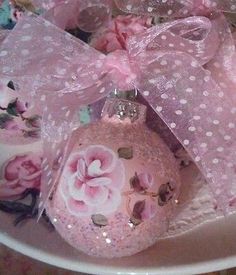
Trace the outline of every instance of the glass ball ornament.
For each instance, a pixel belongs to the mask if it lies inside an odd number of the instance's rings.
[[[139,252],[154,244],[162,234],[168,230],[168,225],[173,213],[181,185],[178,166],[172,153],[160,137],[145,125],[146,107],[138,103],[121,99],[111,98],[106,101],[102,114],[102,120],[80,128],[73,133],[73,144],[71,152],[63,168],[62,174],[56,186],[51,199],[47,202],[46,210],[56,229],[59,233],[70,245],[83,252],[92,256],[110,258],[128,256]]]

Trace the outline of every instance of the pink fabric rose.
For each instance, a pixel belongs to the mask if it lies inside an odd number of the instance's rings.
[[[14,157],[5,163],[2,170],[2,182],[0,182],[0,198],[6,198],[21,194],[25,189],[30,188],[40,188],[41,176],[41,158],[38,154],[30,153],[26,155],[19,155]]]
[[[108,26],[103,27],[92,36],[90,43],[91,46],[104,53],[108,53],[112,52],[116,50],[126,50],[126,45],[127,39],[132,35],[144,32],[147,28],[151,27],[151,23],[152,19],[149,17],[145,17],[130,15],[119,15],[109,22]]]
[[[134,88],[134,82],[136,81],[137,77],[137,76],[133,71],[130,65],[128,55],[126,51],[124,50],[116,50],[115,52],[109,53],[107,57],[104,65],[106,69],[110,72],[110,75],[113,81],[116,85],[119,90],[121,91],[125,91],[130,90]]]
[[[92,215],[93,214],[104,214],[104,215],[113,213],[118,207],[121,201],[121,190],[125,183],[125,170],[122,162],[121,162],[113,151],[106,147],[101,145],[91,145],[84,150],[79,152],[73,153],[68,160],[64,171],[62,175],[62,183],[60,186],[60,191],[69,211],[74,215],[79,217]]]

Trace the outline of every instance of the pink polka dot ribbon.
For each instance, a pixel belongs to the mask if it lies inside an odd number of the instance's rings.
[[[130,83],[143,95],[154,110],[188,151],[207,179],[213,195],[217,201],[216,206],[219,210],[230,211],[236,202],[235,141],[236,136],[235,125],[236,100],[234,91],[235,51],[234,41],[229,28],[223,16],[217,15],[209,19],[205,17],[197,16],[181,19],[153,27],[141,34],[131,37],[128,42],[128,50],[124,53],[128,59],[131,70],[136,77],[130,79]],[[61,170],[71,148],[70,140],[73,139],[73,130],[78,127],[78,120],[75,114],[79,106],[90,104],[106,96],[117,87],[113,75],[107,66],[107,57],[92,48],[41,17],[36,17],[31,15],[23,18],[3,42],[0,49],[0,79],[6,81],[11,80],[17,84],[17,92],[20,98],[30,100],[34,106],[40,110],[43,116],[42,131],[41,137],[44,143],[42,198],[40,205],[42,209],[60,175]]]
[[[155,15],[163,17],[170,17],[174,18],[184,17],[191,15],[206,15],[214,11],[236,12],[236,0],[190,0],[186,1],[180,0],[155,0],[157,1],[149,0],[115,0],[118,7],[122,10],[126,12],[137,14],[148,14]]]

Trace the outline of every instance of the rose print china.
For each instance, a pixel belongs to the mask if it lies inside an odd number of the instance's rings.
[[[177,165],[171,152],[158,135],[147,128],[145,124],[145,118],[146,110],[144,106],[133,102],[116,99],[110,99],[106,102],[103,112],[101,121],[95,124],[91,124],[77,130],[73,137],[74,143],[72,151],[63,169],[61,177],[47,205],[47,212],[60,235],[70,244],[76,248],[90,255],[101,257],[120,257],[134,254],[154,244],[161,234],[167,231],[169,222],[177,200],[180,186],[180,180]]]

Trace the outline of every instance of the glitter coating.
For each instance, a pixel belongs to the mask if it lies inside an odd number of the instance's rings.
[[[77,249],[92,256],[109,258],[127,256],[131,255],[143,250],[152,245],[168,230],[168,226],[175,206],[175,201],[178,196],[180,185],[180,181],[178,169],[176,162],[169,149],[158,135],[147,128],[143,122],[131,123],[124,121],[117,120],[113,117],[110,119],[104,118],[100,122],[83,127],[75,132],[73,138],[74,143],[72,153],[84,151],[92,146],[103,146],[118,154],[119,148],[132,148],[132,157],[123,158],[121,154],[119,160],[121,160],[125,169],[125,183],[121,191],[121,201],[119,205],[112,213],[104,214],[101,227],[94,223],[90,216],[79,217],[70,212],[60,190],[64,190],[60,187],[68,183],[68,178],[62,176],[54,192],[52,200],[48,202],[47,208],[47,212],[52,221],[56,218],[55,226],[60,235],[71,245]],[[159,199],[164,197],[162,196],[157,197],[158,190],[163,190],[164,185],[171,182],[171,189],[174,185],[174,191],[167,203],[162,204]],[[134,215],[134,210],[142,212],[132,218],[132,212]],[[136,183],[137,178],[139,178],[138,185]],[[137,219],[138,216],[141,220]]]

